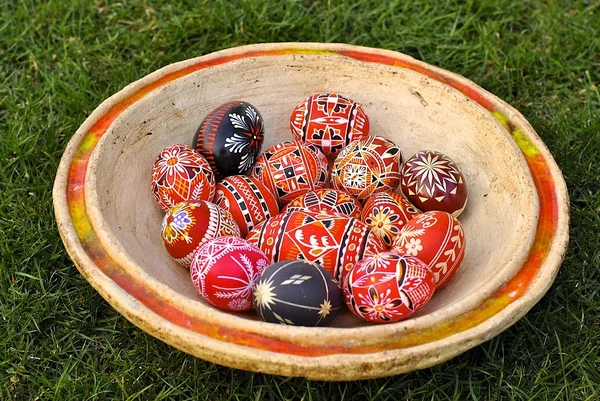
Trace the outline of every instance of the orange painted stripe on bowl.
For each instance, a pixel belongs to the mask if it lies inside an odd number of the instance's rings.
[[[556,231],[558,216],[558,204],[554,185],[548,172],[549,164],[532,142],[523,134],[520,128],[497,111],[493,100],[486,93],[408,59],[399,59],[375,53],[355,51],[342,51],[338,52],[289,48],[275,51],[255,51],[203,61],[163,76],[134,92],[103,115],[83,137],[72,159],[68,174],[67,199],[71,217],[82,245],[86,252],[98,267],[128,293],[156,313],[175,324],[221,341],[287,354],[306,356],[318,356],[342,353],[368,353],[392,349],[405,348],[438,340],[476,326],[500,311],[524,293],[545,259]],[[89,158],[98,141],[116,118],[128,107],[156,89],[176,79],[205,68],[244,58],[286,55],[290,54],[339,55],[366,62],[378,63],[412,70],[452,86],[488,110],[502,123],[518,144],[529,166],[540,201],[540,215],[535,239],[527,259],[519,271],[506,285],[480,307],[449,322],[403,336],[392,342],[367,346],[344,347],[333,345],[313,346],[303,346],[234,329],[216,326],[210,322],[192,317],[150,291],[135,277],[130,276],[109,257],[98,241],[85,210],[84,180]]]

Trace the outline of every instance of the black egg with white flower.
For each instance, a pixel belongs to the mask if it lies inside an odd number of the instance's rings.
[[[259,315],[267,322],[301,326],[324,326],[329,324],[337,315],[343,304],[343,293],[331,274],[319,265],[301,260],[291,260],[275,263],[265,269],[258,280],[254,292],[254,306]]]
[[[249,103],[242,101],[232,101],[221,105],[211,111],[201,124],[194,136],[192,146],[203,155],[210,165],[218,182],[227,176],[243,174],[251,168],[259,154],[264,140],[264,121],[257,109]]]

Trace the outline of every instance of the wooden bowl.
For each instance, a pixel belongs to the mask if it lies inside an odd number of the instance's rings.
[[[139,327],[172,346],[203,359],[231,367],[274,374],[329,380],[348,380],[388,376],[438,364],[493,337],[517,321],[545,294],[556,276],[568,243],[568,198],[563,177],[547,148],[522,115],[504,102],[464,78],[396,52],[344,45],[283,43],[239,47],[172,64],[134,82],[102,103],[75,133],[63,155],[54,186],[55,213],[63,243],[81,273],[114,308]],[[209,111],[220,104],[238,98],[254,104],[264,116],[266,130],[264,148],[291,138],[288,120],[293,107],[310,94],[326,91],[340,92],[365,105],[371,121],[371,134],[387,137],[400,145],[406,157],[421,149],[439,150],[458,162],[469,188],[469,205],[460,218],[466,233],[466,257],[455,278],[410,320],[388,325],[366,325],[347,312],[336,319],[333,327],[317,328],[282,326],[258,321],[254,313],[230,314],[204,304],[193,288],[188,271],[171,260],[160,239],[161,211],[154,202],[150,190],[151,168],[161,148],[176,143],[191,143],[194,132]]]

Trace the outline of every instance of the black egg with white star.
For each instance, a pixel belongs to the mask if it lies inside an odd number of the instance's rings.
[[[343,294],[337,283],[329,272],[317,264],[299,260],[290,260],[275,263],[265,269],[258,280],[254,290],[254,307],[263,320],[267,322],[301,326],[324,326],[329,324],[338,314],[343,304]]]

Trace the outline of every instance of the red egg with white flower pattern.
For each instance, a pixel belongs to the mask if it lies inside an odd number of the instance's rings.
[[[151,189],[155,200],[165,212],[180,202],[190,200],[203,200],[212,201],[215,191],[215,178],[210,166],[204,157],[192,148],[182,144],[175,144],[162,150],[153,167]]]
[[[438,289],[447,284],[457,271],[464,257],[466,243],[463,227],[459,221],[449,213],[441,211],[430,211],[422,214],[409,221],[401,230],[391,249],[402,255],[416,256],[427,264],[434,275]]]
[[[373,195],[366,200],[363,206],[361,219],[375,234],[381,238],[388,247],[391,247],[403,226],[410,220],[421,213],[418,209],[408,201],[405,197],[398,193],[390,191],[385,191]]]
[[[328,164],[325,155],[313,144],[296,141],[287,141],[271,147],[258,157],[250,172],[250,176],[264,183],[274,195],[282,206],[297,197],[309,191],[326,186],[328,181]]]
[[[250,177],[239,175],[233,175],[225,178],[217,184],[214,203],[223,209],[229,211],[240,228],[241,236],[245,237],[249,231],[257,224],[279,213],[279,209],[277,201],[272,193],[259,181]]]
[[[200,245],[211,239],[224,236],[240,236],[240,230],[230,213],[222,209],[213,203],[201,200],[180,202],[168,211],[162,221],[162,237],[164,245],[171,256],[181,265],[189,267],[194,253]]]
[[[352,141],[368,136],[369,130],[369,119],[362,105],[343,95],[332,93],[319,93],[307,98],[295,107],[290,118],[290,126],[292,133],[298,140],[314,144],[326,155],[336,155]]]
[[[366,255],[378,253],[387,250],[382,241],[361,221],[347,216],[335,213],[302,210],[283,213],[260,224],[250,231],[246,239],[260,248],[272,262],[298,259],[319,264],[331,273],[340,282],[344,275],[361,259]]]
[[[262,251],[245,240],[237,237],[220,237],[208,241],[200,246],[193,256],[190,267],[190,275],[193,283],[199,294],[208,302],[218,308],[230,311],[245,311],[253,308],[253,290],[256,282],[261,273],[270,263]]]
[[[435,280],[427,265],[417,258],[410,256],[402,256],[395,252],[385,252],[379,254],[367,256],[358,263],[345,278],[343,285],[345,301],[350,310],[359,317],[372,323],[392,323],[408,318],[427,303],[435,292]]]
[[[455,162],[448,157],[441,153],[432,151],[422,151],[407,159],[401,169],[401,190],[411,203],[423,211],[429,211],[438,210],[448,212],[456,217],[460,215],[465,208],[468,200],[467,189],[463,176]]]
[[[327,188],[310,191],[300,196],[289,203],[283,208],[282,212],[289,211],[304,210],[317,211],[329,211],[342,214],[351,217],[360,219],[362,207],[357,200],[346,192]]]

